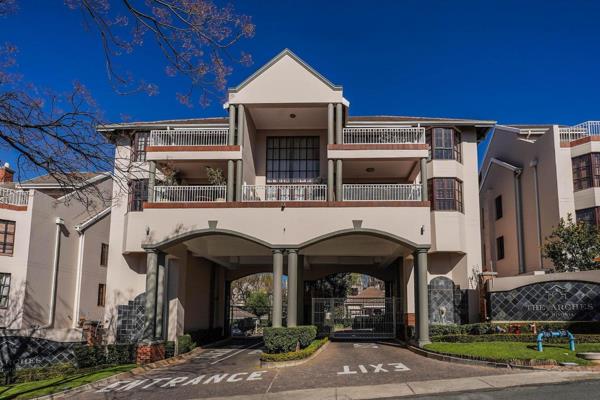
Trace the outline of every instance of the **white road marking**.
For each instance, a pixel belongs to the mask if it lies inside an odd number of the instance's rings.
[[[248,349],[256,347],[262,344],[262,342],[258,342],[253,345],[243,348],[240,350],[227,356],[212,362],[209,364],[213,365],[225,360],[238,354]]]
[[[256,350],[250,351],[248,354],[250,355],[259,354],[259,355],[263,353],[264,352],[260,349],[258,349]]]
[[[361,348],[374,349],[378,349],[379,347],[377,344],[373,343],[354,343],[353,346],[355,348]]]
[[[370,364],[367,366],[360,364],[357,366],[359,371],[351,369],[351,367],[347,365],[343,365],[343,370],[337,373],[337,375],[349,375],[356,374],[360,371],[361,374],[374,373],[401,372],[407,371],[411,370],[402,363],[389,363],[385,364],[381,363],[379,364]],[[390,366],[394,368],[393,370],[386,369],[384,366]]]

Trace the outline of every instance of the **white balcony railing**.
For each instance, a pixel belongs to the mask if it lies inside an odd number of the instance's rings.
[[[19,206],[23,206],[28,204],[29,195],[29,191],[18,190],[6,188],[0,188],[0,204],[6,204]]]
[[[577,125],[569,127],[559,127],[560,142],[568,142],[590,136],[600,136],[600,121],[588,121]]]
[[[301,184],[299,185],[245,185],[243,188],[242,201],[327,201],[327,185],[321,184]]]
[[[195,129],[158,130],[151,130],[149,140],[149,146],[213,146],[228,145],[229,128],[197,128]]]
[[[226,186],[155,186],[153,195],[149,201],[159,203],[166,203],[171,202],[175,203],[182,202],[215,202],[226,201]]]
[[[421,201],[421,184],[343,184],[343,200],[348,201]]]
[[[425,144],[425,128],[417,127],[349,127],[343,129],[343,144]]]

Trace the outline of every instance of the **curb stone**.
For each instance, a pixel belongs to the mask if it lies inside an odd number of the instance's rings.
[[[109,384],[121,380],[135,377],[148,371],[182,363],[192,358],[208,349],[225,344],[232,340],[232,338],[227,338],[222,340],[211,343],[202,347],[197,347],[186,353],[166,359],[136,367],[129,371],[109,376],[87,384],[55,393],[35,398],[39,400],[62,399],[67,395],[71,395],[83,392],[92,389],[99,384]]]

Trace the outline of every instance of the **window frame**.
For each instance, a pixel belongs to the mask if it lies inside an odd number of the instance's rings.
[[[320,136],[316,135],[305,135],[303,136],[267,136],[266,140],[265,175],[267,184],[275,185],[280,184],[309,184],[318,183],[320,179],[321,169]]]
[[[13,257],[14,253],[16,234],[16,221],[8,220],[4,219],[0,219],[0,256],[4,256]],[[9,233],[9,227],[12,226],[12,231],[13,232]],[[12,236],[12,241],[8,240],[9,236]],[[6,251],[10,246],[10,252]]]
[[[496,238],[496,261],[504,260],[505,256],[505,245],[504,236],[500,236]]]
[[[434,127],[428,129],[426,135],[426,142],[429,146],[429,159],[436,160],[454,160],[462,164],[462,136],[460,131],[452,127]],[[445,135],[450,133],[450,135]]]
[[[503,218],[503,202],[502,195],[499,195],[495,197],[494,201],[495,215],[495,219],[498,220],[502,218]]]
[[[455,177],[435,177],[428,180],[428,192],[430,196],[431,208],[433,211],[464,212],[463,182],[459,179]],[[442,197],[438,196],[441,193],[445,195]]]
[[[131,148],[131,161],[136,162],[146,162],[146,148],[149,142],[150,132],[148,131],[142,131],[140,132],[136,132],[132,141]]]
[[[109,245],[106,243],[101,243],[100,258],[100,266],[106,267],[108,264],[108,259]]]
[[[0,309],[7,309],[9,305],[10,295],[10,287],[12,278],[11,273],[0,273]],[[6,287],[6,294],[4,294],[4,290]],[[6,284],[6,278],[9,281]]]
[[[576,222],[585,222],[596,228],[598,227],[600,219],[600,207],[596,206],[578,210],[575,211],[575,218]],[[584,213],[589,214],[585,217],[582,217]]]
[[[128,212],[140,212],[144,210],[143,203],[148,201],[148,179],[137,179],[129,181],[128,206]],[[139,195],[139,198],[135,197]]]
[[[106,301],[105,303],[106,297],[106,284],[104,283],[99,283],[98,285],[97,304],[98,307],[105,307]]]

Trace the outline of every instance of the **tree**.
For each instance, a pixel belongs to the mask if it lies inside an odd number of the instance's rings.
[[[310,283],[309,284],[315,292],[315,297],[321,297],[344,298],[349,294],[352,284],[352,280],[351,273],[336,273],[338,274],[333,274],[326,277]]]
[[[233,304],[245,304],[251,293],[258,291],[264,291],[268,295],[272,295],[273,281],[272,273],[258,273],[237,279],[231,283],[231,293]]]
[[[85,29],[96,32],[103,47],[108,80],[118,94],[144,92],[151,96],[159,92],[158,86],[129,71],[116,61],[126,60],[149,39],[163,54],[163,65],[157,64],[170,77],[176,76],[187,81],[187,88],[175,94],[181,103],[191,107],[194,103],[207,104],[209,98],[223,91],[234,64],[247,64],[251,62],[250,56],[242,52],[237,56],[232,55],[233,46],[241,39],[253,37],[254,29],[250,17],[237,14],[231,6],[220,7],[210,0],[64,0],[68,8],[81,14]],[[19,174],[48,174],[57,180],[66,193],[79,186],[87,178],[80,171],[109,171],[129,163],[113,162],[114,150],[96,128],[102,121],[100,109],[83,83],[75,81],[72,90],[66,93],[58,93],[25,80],[16,70],[17,47],[9,43],[0,45],[0,146],[19,154],[16,168]],[[0,18],[14,14],[18,9],[16,0],[0,0]],[[77,191],[78,196],[82,199],[88,194]]]
[[[246,310],[256,315],[259,320],[262,316],[268,314],[270,310],[270,303],[268,294],[263,290],[250,293],[246,301]]]
[[[574,222],[571,215],[569,214],[566,222],[562,217],[559,223],[550,236],[546,238],[546,242],[543,247],[543,255],[552,261],[556,272],[569,272],[591,270],[598,268],[598,263],[594,259],[600,255],[600,236],[596,228],[585,222]]]

